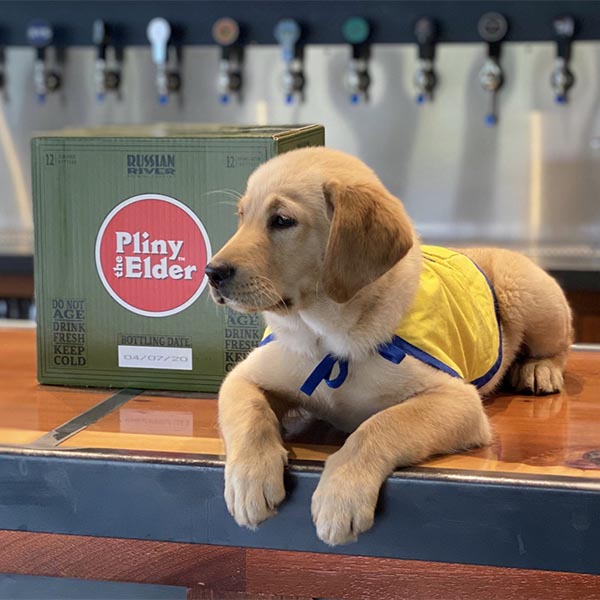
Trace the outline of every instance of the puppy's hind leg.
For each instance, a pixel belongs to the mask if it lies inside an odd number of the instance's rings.
[[[569,347],[572,342],[571,312],[563,292],[554,279],[536,267],[535,279],[539,283],[532,292],[532,300],[525,308],[525,325],[521,350],[510,371],[510,380],[513,388],[520,392],[542,395],[560,392],[564,386],[563,376]]]
[[[465,251],[482,269],[493,283],[498,301],[503,325],[505,358],[508,364],[512,363],[508,375],[508,381],[516,391],[541,395],[557,392],[563,389],[563,374],[569,347],[572,342],[571,312],[564,294],[556,281],[524,255],[507,250],[482,248]]]
[[[559,392],[564,388],[563,376],[569,347],[572,342],[572,327],[571,312],[563,292],[555,280],[525,257],[517,255],[514,266],[520,288],[514,296],[519,297],[516,306],[503,307],[508,318],[506,327],[510,330],[512,317],[517,325],[520,321],[522,329],[521,346],[509,373],[511,386],[517,391],[537,395],[543,395]]]
[[[517,391],[523,393],[531,393],[535,395],[545,395],[560,392],[563,388],[564,383],[563,376],[566,353],[549,358],[526,358],[515,361],[510,370],[510,378],[511,386]]]

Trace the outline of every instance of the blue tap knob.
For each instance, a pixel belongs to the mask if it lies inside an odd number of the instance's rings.
[[[165,18],[158,17],[151,20],[146,29],[147,37],[151,44],[153,62],[158,65],[167,63],[167,48],[171,35],[171,27],[169,23]]]
[[[298,22],[293,19],[281,19],[276,25],[274,31],[274,36],[277,41],[282,47],[284,61],[289,62],[294,59],[295,47],[301,36],[301,28]]]
[[[29,43],[37,49],[45,48],[52,43],[54,31],[51,25],[47,22],[43,20],[34,20],[28,25],[26,33]]]
[[[498,120],[496,115],[494,114],[487,114],[485,117],[485,125],[489,127],[495,126],[497,124]]]

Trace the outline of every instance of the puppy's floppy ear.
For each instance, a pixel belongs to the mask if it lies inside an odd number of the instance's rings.
[[[338,303],[346,303],[361,289],[381,276],[404,257],[413,244],[413,228],[400,201],[390,194],[380,183],[366,183],[345,185],[337,181],[329,181],[322,186],[328,210],[333,216],[327,245],[322,276],[322,281],[326,294]]]

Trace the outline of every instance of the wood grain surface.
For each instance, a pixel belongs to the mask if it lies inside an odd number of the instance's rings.
[[[413,561],[186,544],[10,531],[0,531],[0,572],[22,574],[186,586],[189,599],[335,598],[456,600],[503,599],[600,600],[600,576]],[[422,466],[435,470],[506,472],[600,478],[600,353],[572,353],[568,366],[564,393],[540,398],[503,394],[484,402],[495,432],[494,445],[453,456],[433,458]],[[158,452],[162,455],[181,453],[220,455],[223,447],[218,435],[216,401],[201,394],[162,393],[152,392],[135,397],[118,409],[63,443],[62,447],[89,447]],[[0,444],[27,444],[112,395],[114,390],[79,389],[38,385],[35,378],[35,331],[24,330],[0,330],[0,374],[4,391],[0,394]],[[287,434],[288,449],[295,460],[323,460],[342,443],[345,437],[322,423],[297,424]]]
[[[0,572],[9,573],[184,586],[190,590],[189,598],[358,598],[366,600],[480,600],[487,598],[502,600],[594,600],[600,599],[600,577],[579,574],[375,558],[174,543],[9,531],[0,531]]]
[[[112,394],[113,391],[79,388],[63,388],[39,385],[36,379],[35,330],[0,330],[0,444],[29,444],[50,430],[75,417]]]
[[[435,457],[420,466],[435,469],[552,475],[600,479],[600,353],[574,351],[569,358],[564,393],[542,397],[500,394],[484,402],[494,430],[494,443],[490,446],[450,456]],[[217,426],[217,408],[214,396],[163,392],[151,392],[135,397],[120,408],[62,443],[61,447],[135,450],[141,452],[204,454],[219,457],[224,453]],[[37,385],[35,377],[35,332],[26,330],[0,330],[0,369],[4,390],[0,397],[0,444],[26,444],[111,395],[114,391]],[[323,461],[343,443],[344,435],[321,423],[295,423],[285,438],[291,459],[303,461]]]

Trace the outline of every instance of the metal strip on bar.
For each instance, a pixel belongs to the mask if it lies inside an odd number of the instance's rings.
[[[137,389],[127,388],[119,391],[115,394],[97,404],[88,410],[45,434],[33,442],[29,447],[42,448],[52,448],[56,447],[64,441],[112,412],[143,392],[145,390]]]
[[[580,352],[578,351],[595,352],[600,352],[600,343],[576,343],[571,345],[571,351]]]

